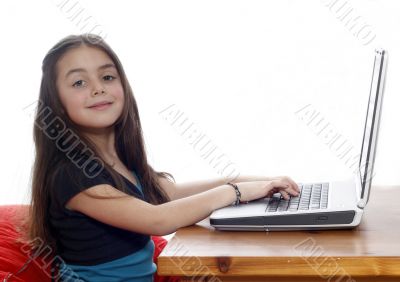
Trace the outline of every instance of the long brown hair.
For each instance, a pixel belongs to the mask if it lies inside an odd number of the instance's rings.
[[[50,227],[48,211],[55,173],[60,169],[67,169],[70,159],[66,157],[66,153],[59,150],[47,127],[43,126],[44,115],[51,112],[51,116],[56,117],[63,121],[66,127],[74,133],[86,147],[92,151],[101,160],[100,155],[94,143],[79,132],[78,128],[67,115],[65,109],[60,101],[56,85],[57,71],[56,65],[60,58],[69,50],[84,45],[97,48],[105,52],[111,59],[115,65],[119,74],[123,88],[125,101],[122,113],[114,125],[116,151],[120,159],[128,169],[135,171],[143,188],[144,195],[151,204],[159,204],[169,201],[167,194],[162,189],[158,181],[158,177],[166,178],[171,181],[175,181],[172,175],[166,172],[157,172],[148,164],[139,114],[136,102],[121,63],[117,56],[102,38],[93,34],[84,34],[80,35],[70,35],[59,41],[45,56],[42,66],[42,75],[38,105],[35,115],[35,121],[33,132],[36,152],[34,164],[32,170],[32,193],[29,223],[29,241],[34,242],[43,242],[55,250],[56,246],[54,237]],[[123,178],[110,167],[104,160],[104,167],[109,173],[116,184],[116,188],[122,191],[128,191]],[[33,248],[38,247],[33,243]]]

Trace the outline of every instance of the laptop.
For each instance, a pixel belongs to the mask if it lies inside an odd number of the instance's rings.
[[[298,183],[301,191],[300,195],[286,200],[277,193],[270,197],[260,199],[244,204],[228,206],[214,211],[210,217],[210,224],[218,230],[257,231],[311,230],[332,229],[342,229],[353,228],[359,225],[365,208],[368,202],[370,193],[378,135],[385,80],[387,60],[387,52],[382,49],[376,49],[375,55],[372,78],[359,163],[357,173],[354,174],[354,179],[342,181],[330,181],[314,183]]]

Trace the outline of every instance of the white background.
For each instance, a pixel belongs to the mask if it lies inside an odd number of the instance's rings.
[[[336,6],[328,6],[335,1],[95,1],[69,0],[62,7],[62,0],[46,1],[4,1],[0,10],[1,36],[0,70],[1,86],[1,134],[0,153],[1,191],[0,204],[26,203],[29,199],[30,176],[34,153],[32,134],[33,118],[30,112],[23,109],[38,98],[42,59],[48,50],[59,40],[67,35],[88,32],[98,23],[93,33],[102,34],[121,59],[138,102],[149,160],[156,170],[172,172],[178,182],[218,177],[220,173],[191,146],[187,138],[159,113],[167,107],[173,105],[224,154],[233,163],[240,174],[261,175],[288,175],[297,181],[351,177],[353,172],[324,142],[323,138],[296,115],[296,111],[309,104],[324,118],[323,122],[343,137],[358,152],[360,147],[373,63],[373,52],[376,47],[385,47],[390,55],[376,165],[376,174],[373,185],[395,185],[400,183],[397,161],[400,155],[398,125],[400,119],[399,102],[400,37],[398,31],[400,24],[398,1],[338,1]],[[360,17],[361,26],[352,30],[339,17],[337,10],[344,2],[351,18]],[[80,10],[85,19],[90,16],[91,24],[84,28],[79,23],[79,14],[74,20],[73,15]],[[366,35],[368,30],[375,37],[369,45],[360,38]],[[362,33],[356,34],[364,26]]]

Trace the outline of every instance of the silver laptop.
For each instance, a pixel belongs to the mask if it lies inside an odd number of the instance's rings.
[[[272,196],[236,206],[233,205],[216,210],[210,215],[210,224],[219,230],[247,230],[262,231],[285,230],[300,230],[352,228],[360,224],[364,209],[368,203],[371,185],[378,135],[382,101],[384,89],[387,60],[387,51],[380,49],[376,49],[370,92],[358,170],[353,179],[348,181],[328,181],[320,183],[298,183],[301,192],[299,196],[284,200],[278,192]]]

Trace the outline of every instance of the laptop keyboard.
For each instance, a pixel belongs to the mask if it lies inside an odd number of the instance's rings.
[[[267,201],[266,212],[274,212],[291,211],[291,212],[303,210],[318,209],[326,209],[328,205],[328,201],[329,183],[322,183],[302,184],[298,184],[300,191],[300,195],[296,197],[291,196],[289,200],[285,200],[280,193],[276,193]]]

